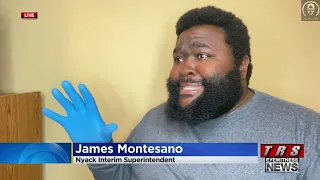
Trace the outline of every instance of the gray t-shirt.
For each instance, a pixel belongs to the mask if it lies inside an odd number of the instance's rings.
[[[300,160],[300,173],[265,173],[264,159],[260,158],[258,164],[192,164],[148,165],[139,164],[127,165],[89,165],[89,168],[92,172],[96,180],[320,180],[320,114],[312,110],[280,99],[255,90],[255,96],[246,104],[229,115],[212,120],[199,125],[189,125],[182,122],[169,121],[165,116],[164,111],[165,104],[162,104],[149,111],[127,139],[127,142],[197,142],[201,143],[212,142],[248,142],[272,144],[273,143],[293,144],[300,143],[305,145],[305,157]]]

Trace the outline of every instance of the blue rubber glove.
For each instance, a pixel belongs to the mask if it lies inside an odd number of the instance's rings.
[[[66,112],[67,116],[66,117],[46,108],[45,107],[42,111],[45,116],[53,120],[61,125],[66,131],[71,139],[75,143],[107,143],[111,142],[112,138],[112,134],[117,130],[117,125],[112,123],[107,125],[102,119],[94,99],[92,95],[86,86],[82,84],[79,85],[79,90],[82,96],[79,95],[71,83],[67,81],[63,81],[62,86],[69,97],[69,101],[59,90],[55,88],[52,90],[52,94],[59,104],[63,107]]]

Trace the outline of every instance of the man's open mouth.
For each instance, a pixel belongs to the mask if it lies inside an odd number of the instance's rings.
[[[180,95],[194,95],[202,92],[204,89],[203,85],[200,83],[181,83],[180,88]]]

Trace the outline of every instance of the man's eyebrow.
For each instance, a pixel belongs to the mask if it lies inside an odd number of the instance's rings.
[[[208,44],[200,42],[194,41],[195,42],[191,42],[190,45],[191,48],[207,48],[213,50]],[[181,47],[176,47],[175,49],[174,47],[173,54],[176,53],[180,52],[182,50]]]
[[[189,42],[189,47],[194,48],[207,48],[213,50],[207,43],[201,42],[199,41],[203,40],[203,37],[195,37],[195,39],[191,40],[190,44]],[[182,49],[181,47],[176,47],[175,49],[174,47],[173,54],[174,54],[179,52],[183,50]]]
[[[174,47],[173,54],[174,54],[181,51],[181,48],[176,47],[175,49]]]
[[[202,43],[200,42],[195,41],[190,44],[193,49],[193,47],[198,48],[207,48],[212,49],[210,46],[205,43]]]

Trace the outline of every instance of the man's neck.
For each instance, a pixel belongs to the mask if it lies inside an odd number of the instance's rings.
[[[239,108],[243,106],[249,102],[252,98],[254,95],[254,91],[253,91],[249,88],[247,87],[245,87],[244,86],[242,95],[239,101],[235,106],[235,107],[230,110],[227,114],[230,114]]]

